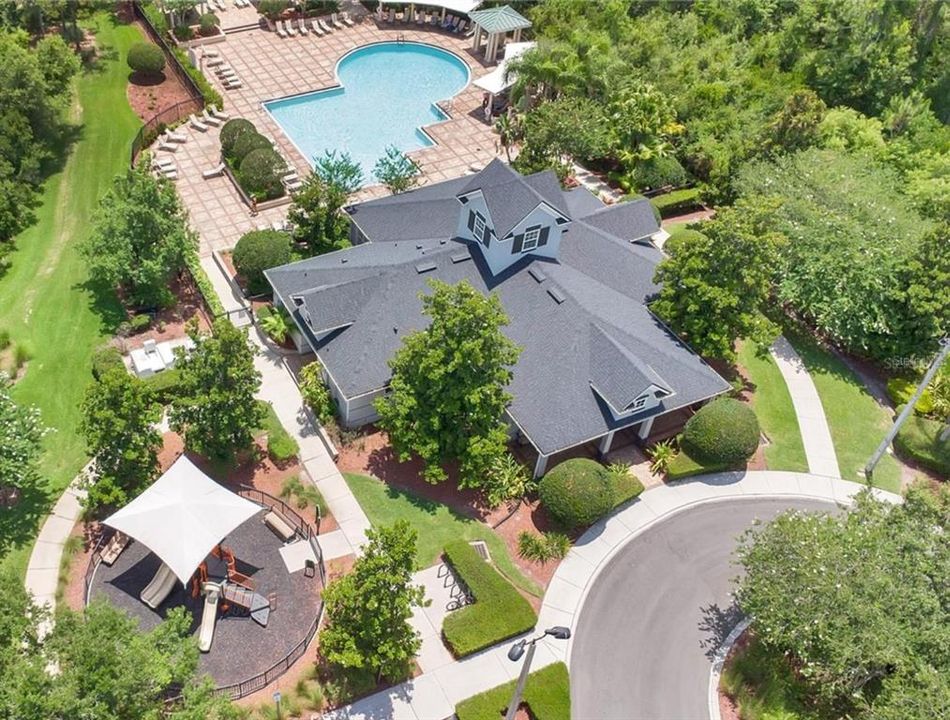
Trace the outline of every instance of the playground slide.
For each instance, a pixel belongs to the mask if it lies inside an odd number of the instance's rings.
[[[210,583],[204,585],[205,599],[203,613],[199,635],[199,648],[201,652],[208,652],[212,644],[215,627],[217,612],[217,608],[220,596],[220,590],[218,586]]]
[[[162,564],[152,580],[140,594],[140,599],[152,609],[156,609],[165,600],[172,590],[177,579],[171,569],[163,563]]]

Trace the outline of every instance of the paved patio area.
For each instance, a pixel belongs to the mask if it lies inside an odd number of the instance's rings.
[[[433,28],[396,24],[378,24],[369,16],[355,26],[335,30],[331,35],[281,38],[271,31],[256,29],[228,34],[225,42],[210,46],[234,69],[244,87],[226,91],[209,68],[207,75],[225,99],[225,111],[232,117],[244,117],[253,122],[262,133],[274,139],[285,158],[303,177],[310,173],[310,165],[261,106],[264,101],[334,86],[336,62],[347,52],[369,43],[398,40],[425,42],[455,52],[471,67],[473,80],[494,68],[483,64],[481,55],[471,52],[471,40]],[[228,178],[202,179],[202,171],[217,166],[220,154],[217,128],[201,132],[186,125],[179,131],[189,136],[174,154],[158,151],[159,156],[173,157],[177,166],[179,191],[201,238],[201,255],[232,248],[242,233],[284,220],[288,206],[274,207],[253,217]],[[462,175],[503,153],[490,126],[482,119],[482,91],[470,83],[462,92],[443,106],[451,119],[427,128],[437,145],[408,153],[422,168],[422,183],[436,182]],[[364,199],[387,192],[379,186],[362,190],[357,196]]]

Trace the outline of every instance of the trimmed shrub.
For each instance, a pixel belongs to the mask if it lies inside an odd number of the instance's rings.
[[[631,178],[635,186],[640,189],[654,189],[669,186],[677,187],[686,184],[690,179],[689,174],[675,157],[671,156],[659,156],[646,160],[638,160],[631,173]]]
[[[227,158],[232,158],[233,148],[239,138],[246,133],[256,133],[256,128],[252,122],[242,118],[234,118],[226,122],[222,127],[219,137],[223,155]]]
[[[539,485],[539,496],[541,501],[557,522],[569,530],[588,526],[607,513],[614,505],[614,493],[609,472],[600,464],[590,459],[578,458],[565,461],[558,465],[545,475]]]
[[[279,18],[284,11],[288,6],[288,0],[261,0],[257,5],[258,12],[271,20],[275,20]]]
[[[950,437],[944,440],[940,439],[946,425],[941,422],[920,417],[910,416],[895,437],[894,445],[899,454],[910,459],[935,472],[945,480],[950,479]]]
[[[701,463],[710,464],[737,464],[745,461],[756,451],[759,442],[760,430],[756,416],[750,407],[732,398],[718,398],[700,409],[686,424],[682,436],[681,447],[692,457]]]
[[[214,35],[217,31],[216,29],[219,23],[217,16],[212,13],[206,13],[201,15],[199,21],[199,34],[204,37]]]
[[[663,218],[667,218],[703,208],[700,202],[700,190],[696,188],[687,188],[651,198],[651,202]]]
[[[147,314],[135,314],[129,322],[130,329],[134,333],[139,333],[148,329],[151,324],[151,317]]]
[[[160,75],[165,67],[166,60],[163,51],[155,44],[144,42],[136,42],[129,48],[127,56],[127,64],[133,71],[152,76]]]
[[[175,38],[180,41],[188,41],[194,38],[195,34],[191,26],[184,24],[178,24],[172,31]]]
[[[234,143],[231,152],[231,161],[237,165],[240,165],[242,160],[252,151],[260,149],[273,149],[272,143],[264,136],[255,131],[241,134]]]
[[[280,197],[284,192],[281,176],[286,168],[283,158],[276,152],[271,147],[251,151],[241,162],[238,175],[245,192],[258,201]]]
[[[109,346],[96,351],[92,359],[92,372],[93,376],[96,380],[100,380],[108,372],[114,369],[119,369],[126,370],[121,353],[114,347]]]
[[[291,257],[291,245],[290,236],[283,232],[271,230],[250,231],[241,237],[234,249],[232,259],[236,270],[247,282],[249,293],[258,294],[268,291],[269,286],[263,274],[264,270],[288,263]]]
[[[902,378],[893,378],[887,382],[887,393],[896,406],[907,404],[916,391],[917,383],[913,381]],[[929,387],[924,390],[914,409],[915,413],[922,415],[928,415],[934,411],[934,397]]]
[[[464,657],[531,629],[537,618],[535,611],[523,596],[464,540],[448,544],[444,550],[445,559],[474,597],[475,603],[450,613],[444,620],[442,632],[446,643],[456,658]]]
[[[703,242],[707,239],[704,234],[698,231],[684,227],[676,227],[671,233],[664,246],[664,252],[670,255],[676,254],[677,249],[684,245],[688,245],[691,242]]]
[[[168,369],[144,379],[143,381],[152,392],[155,400],[163,405],[167,405],[181,396],[181,381],[180,374],[177,368]]]
[[[212,86],[203,73],[191,63],[188,57],[182,49],[177,47],[171,47],[172,54],[178,59],[180,65],[196,84],[202,96],[204,102],[206,106],[214,106],[220,109],[223,109],[223,99],[216,89]]]

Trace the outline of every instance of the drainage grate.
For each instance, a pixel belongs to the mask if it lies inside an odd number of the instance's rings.
[[[477,540],[469,543],[483,559],[487,562],[491,562],[489,550],[486,542],[481,540]]]

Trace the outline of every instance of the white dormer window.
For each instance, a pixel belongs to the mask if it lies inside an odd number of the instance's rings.
[[[540,226],[534,226],[525,231],[522,247],[522,252],[526,252],[531,251],[537,248],[540,236],[541,229]]]
[[[478,241],[482,241],[484,234],[486,225],[485,220],[480,213],[476,212],[475,214],[473,234]]]
[[[634,401],[630,407],[630,411],[642,409],[645,405],[647,401],[647,396],[641,396]]]

